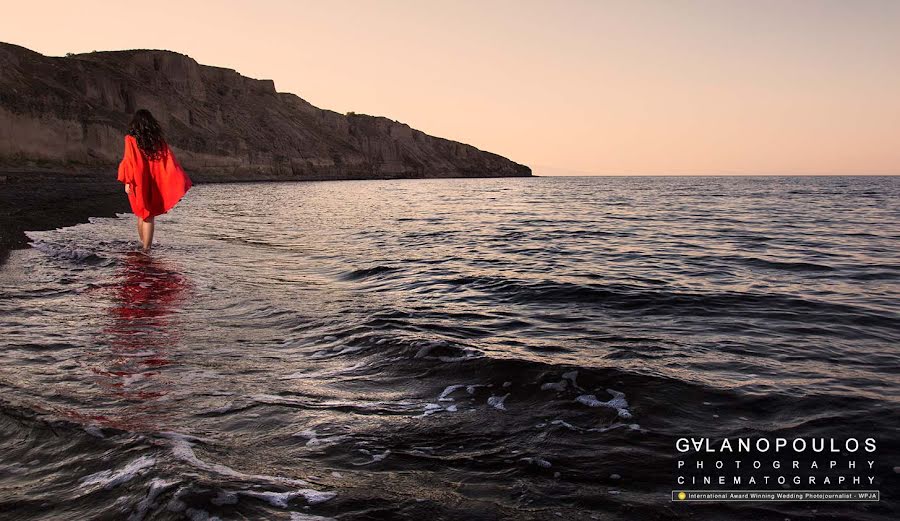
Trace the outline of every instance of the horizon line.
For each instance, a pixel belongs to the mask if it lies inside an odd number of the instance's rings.
[[[725,173],[707,174],[602,174],[598,173],[584,174],[534,174],[530,177],[899,177],[900,173],[866,173],[848,174],[844,173],[832,174],[787,174],[783,173],[777,174],[769,173],[747,174],[729,174]]]

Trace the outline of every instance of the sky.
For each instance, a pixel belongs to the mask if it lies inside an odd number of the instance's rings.
[[[245,76],[274,80],[277,91],[294,93],[321,108],[385,116],[430,134],[467,143],[530,166],[537,175],[589,175],[900,174],[900,0],[710,0],[608,1],[450,0],[307,1],[297,0],[128,2],[124,1],[6,1],[0,19],[0,41],[17,44],[47,55],[142,48],[167,49],[189,55],[200,63],[235,69]]]

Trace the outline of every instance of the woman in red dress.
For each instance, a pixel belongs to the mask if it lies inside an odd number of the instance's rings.
[[[192,186],[192,182],[179,164],[164,138],[159,124],[148,110],[140,109],[134,115],[125,138],[124,156],[118,168],[118,180],[123,183],[133,212],[137,218],[137,229],[144,253],[150,251],[154,233],[154,217],[167,212],[177,203]]]

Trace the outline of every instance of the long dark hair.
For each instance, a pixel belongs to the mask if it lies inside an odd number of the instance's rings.
[[[128,127],[128,134],[132,136],[136,139],[139,149],[150,159],[159,159],[165,154],[166,144],[160,125],[148,109],[138,109],[134,115]]]

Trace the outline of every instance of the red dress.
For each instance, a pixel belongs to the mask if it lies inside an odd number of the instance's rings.
[[[131,190],[128,197],[133,213],[137,216],[145,219],[168,212],[185,194],[192,187],[192,182],[179,164],[171,150],[166,143],[161,158],[150,160],[140,149],[135,138],[126,134],[124,156],[118,167],[118,181],[131,185]]]

